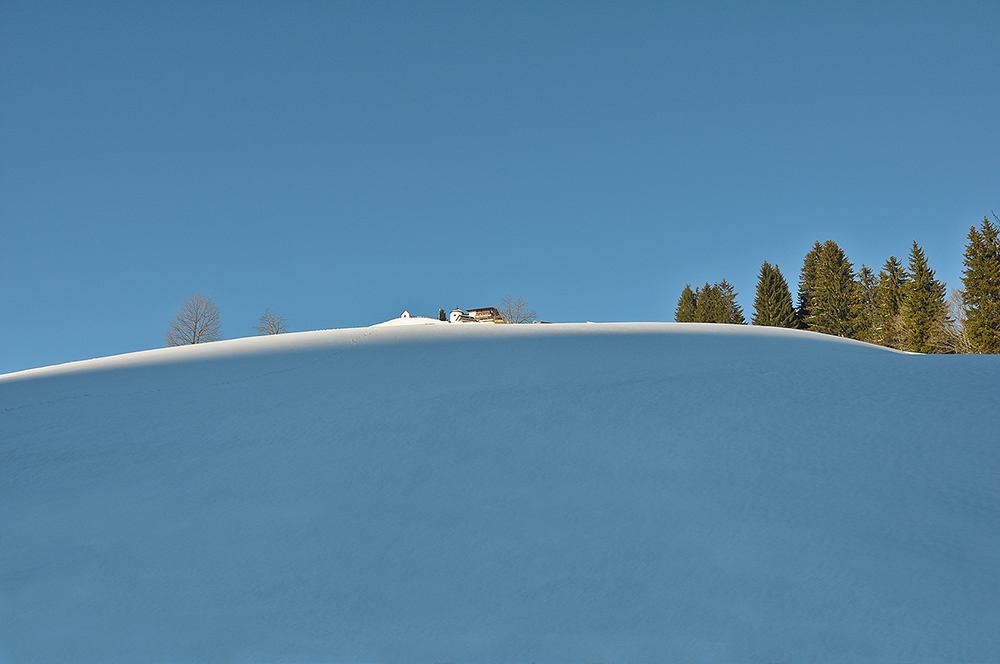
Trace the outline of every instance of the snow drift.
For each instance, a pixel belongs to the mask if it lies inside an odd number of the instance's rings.
[[[157,350],[0,376],[0,659],[21,662],[240,662],[525,663],[990,661],[1000,652],[1000,389],[1000,357],[918,356],[807,332],[697,324],[491,325],[413,324],[283,335]]]

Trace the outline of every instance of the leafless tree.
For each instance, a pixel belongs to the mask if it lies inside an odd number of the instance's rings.
[[[971,340],[969,339],[965,325],[963,298],[963,291],[959,289],[952,289],[951,295],[945,306],[945,312],[935,320],[932,329],[931,340],[937,352],[967,354],[973,352]]]
[[[266,335],[279,334],[287,332],[285,317],[267,308],[265,312],[261,315],[259,322],[254,328],[260,335]]]
[[[165,335],[166,346],[177,346],[222,340],[220,317],[220,309],[208,298],[200,294],[191,296],[183,304],[181,310],[171,323],[170,328]]]
[[[501,301],[499,310],[507,323],[528,323],[537,319],[537,312],[528,308],[528,304],[522,297],[518,297],[515,301],[512,295],[508,293]]]
[[[907,333],[903,317],[901,313],[897,313],[882,321],[882,325],[875,330],[875,335],[872,340],[875,343],[899,350],[909,350],[909,345]]]

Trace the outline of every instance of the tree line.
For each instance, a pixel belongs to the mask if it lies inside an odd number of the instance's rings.
[[[845,253],[834,241],[816,242],[804,258],[798,282],[797,307],[793,307],[790,289],[778,266],[764,261],[758,277],[752,324],[802,329],[856,339],[902,350],[926,353],[1000,353],[1000,244],[997,227],[985,216],[981,227],[971,226],[964,255],[963,286],[946,299],[946,285],[936,278],[921,247],[914,240],[906,265],[891,255],[877,274],[864,264],[857,272]],[[685,284],[675,311],[675,321],[746,324],[733,287],[726,280],[693,289]]]

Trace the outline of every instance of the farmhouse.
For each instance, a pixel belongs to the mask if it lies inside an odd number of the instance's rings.
[[[487,307],[485,308],[477,308],[471,309],[466,312],[459,308],[457,308],[450,313],[449,320],[454,323],[459,322],[475,322],[502,323],[506,322],[503,316],[496,307]]]
[[[488,307],[482,308],[470,309],[468,313],[479,322],[505,323],[506,322],[503,316],[496,307]]]

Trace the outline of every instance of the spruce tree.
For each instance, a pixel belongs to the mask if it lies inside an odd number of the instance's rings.
[[[874,318],[874,342],[886,346],[902,350],[906,348],[908,344],[901,316],[901,308],[905,298],[904,287],[909,277],[901,262],[894,256],[889,257],[879,274],[875,295]]]
[[[691,289],[690,284],[686,284],[679,299],[675,312],[675,322],[695,322],[696,318],[696,314],[697,300],[695,292]]]
[[[854,338],[865,342],[874,343],[876,337],[875,324],[875,309],[876,293],[878,280],[872,270],[863,264],[858,274],[858,292],[859,300],[854,334]]]
[[[797,316],[792,304],[790,291],[786,282],[777,265],[773,266],[765,261],[762,266],[758,279],[756,297],[754,303],[754,314],[752,320],[753,325],[770,326],[792,328],[797,327]]]
[[[692,322],[746,324],[741,310],[736,301],[736,294],[732,286],[725,279],[713,285],[706,283],[703,288],[696,288],[693,292],[687,284],[679,299],[674,319],[679,322]]]
[[[816,266],[823,246],[817,240],[812,249],[806,254],[800,274],[798,290],[798,305],[797,314],[799,327],[803,329],[810,329],[811,303],[811,294],[816,284]]]
[[[1000,353],[1000,242],[997,228],[985,216],[981,229],[971,228],[968,237],[969,241],[964,255],[963,288],[962,300],[965,320],[965,330],[973,351],[979,353]]]
[[[741,307],[737,304],[736,299],[737,294],[733,286],[724,279],[718,283],[714,287],[722,302],[721,317],[717,322],[742,325],[746,323]]]
[[[902,306],[902,316],[907,334],[909,350],[922,353],[931,353],[937,350],[933,336],[936,327],[940,327],[946,317],[945,298],[945,285],[936,280],[934,271],[930,269],[925,254],[914,240],[911,250],[909,265],[909,273],[911,277],[904,287],[905,299]]]
[[[695,322],[712,323],[717,323],[724,322],[726,305],[721,292],[715,286],[707,283],[703,286],[697,294],[697,303],[695,317]]]
[[[815,259],[814,286],[808,290],[808,301],[809,311],[806,321],[809,329],[828,334],[846,337],[853,337],[860,301],[852,265],[841,248],[834,241],[828,241],[821,246],[819,254]]]

